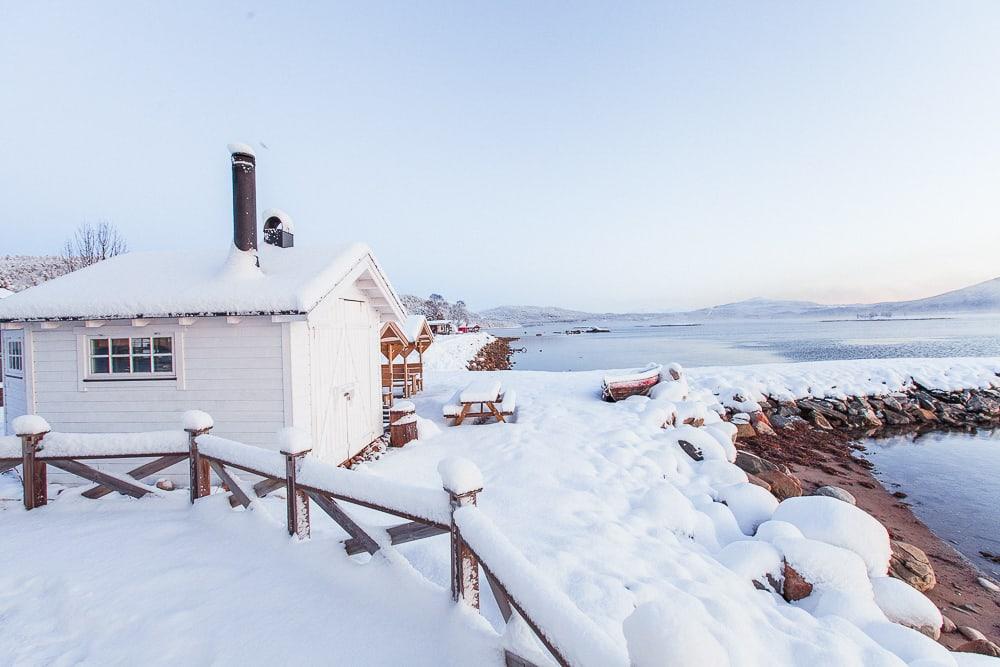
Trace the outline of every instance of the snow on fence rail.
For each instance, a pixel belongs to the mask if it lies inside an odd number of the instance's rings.
[[[561,591],[539,574],[537,569],[514,547],[485,514],[474,505],[456,509],[454,519],[462,538],[482,567],[505,620],[509,621],[513,611],[517,611],[553,655],[562,657],[561,664],[586,665],[601,667],[627,663],[626,658],[606,634]]]
[[[463,459],[446,459],[439,467],[443,485],[441,490],[408,485],[333,466],[308,457],[309,447],[298,434],[279,433],[282,450],[277,452],[211,435],[212,418],[203,412],[191,411],[184,416],[184,430],[123,434],[69,434],[52,432],[47,422],[36,416],[19,417],[14,424],[16,437],[0,437],[0,473],[22,466],[23,502],[27,511],[47,504],[47,466],[54,466],[94,483],[81,495],[94,500],[114,491],[134,497],[162,493],[157,488],[144,484],[141,480],[187,459],[189,466],[191,503],[210,495],[213,470],[228,490],[230,504],[249,508],[255,501],[280,488],[285,488],[288,532],[302,540],[310,536],[310,500],[351,536],[342,542],[347,553],[377,553],[383,546],[399,544],[447,533],[450,537],[452,599],[479,609],[479,575],[481,566],[505,623],[518,614],[560,665],[627,665],[627,658],[565,595],[543,578],[475,505],[483,486],[481,474],[474,464]],[[341,501],[407,519],[406,523],[376,531],[359,525],[341,508]],[[154,458],[123,475],[100,470],[79,461],[83,459]],[[535,667],[532,661],[505,649],[507,667]],[[235,475],[234,469],[262,478],[253,484]]]

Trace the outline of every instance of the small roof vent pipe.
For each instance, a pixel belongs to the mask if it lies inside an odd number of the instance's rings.
[[[255,154],[250,146],[240,143],[228,144],[231,156],[233,192],[233,241],[236,248],[244,252],[251,252],[256,259],[257,250],[256,203],[255,168]],[[259,259],[255,263],[259,266]]]

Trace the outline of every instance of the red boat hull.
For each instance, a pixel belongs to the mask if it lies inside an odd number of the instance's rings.
[[[604,385],[603,394],[604,400],[612,402],[619,401],[632,396],[639,395],[644,396],[648,394],[652,387],[656,385],[659,381],[659,371],[645,378],[618,382],[614,382]]]

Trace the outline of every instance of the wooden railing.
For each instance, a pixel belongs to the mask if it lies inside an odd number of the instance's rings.
[[[413,486],[327,464],[308,456],[309,448],[290,446],[276,452],[211,435],[211,419],[201,413],[208,421],[200,428],[137,434],[62,434],[38,427],[14,437],[0,437],[0,473],[22,465],[24,508],[30,510],[47,504],[47,466],[53,466],[94,483],[81,495],[94,500],[114,491],[137,498],[158,491],[140,480],[187,460],[191,503],[211,494],[212,471],[228,490],[230,505],[251,508],[256,501],[279,489],[285,489],[287,531],[299,539],[309,539],[311,503],[324,512],[350,536],[342,542],[347,554],[376,553],[382,548],[448,533],[450,537],[451,589],[453,600],[480,609],[480,567],[505,623],[519,615],[559,665],[625,665],[628,658],[566,595],[546,581],[476,506],[483,485],[444,478],[443,490]],[[360,506],[405,520],[378,532],[361,526],[344,511],[342,503]],[[123,475],[100,470],[81,461],[132,458],[153,458]],[[532,667],[536,664],[507,649],[504,656],[508,666]],[[252,483],[240,477],[236,471],[260,478]]]

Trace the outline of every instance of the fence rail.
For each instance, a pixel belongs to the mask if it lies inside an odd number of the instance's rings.
[[[50,465],[94,483],[81,495],[94,500],[115,492],[138,498],[159,491],[141,480],[188,460],[190,503],[210,495],[213,471],[228,492],[230,505],[251,508],[257,499],[284,488],[288,533],[300,539],[310,538],[310,508],[314,504],[350,536],[341,542],[347,554],[378,553],[383,546],[401,544],[445,534],[450,535],[451,587],[453,600],[480,609],[480,568],[506,624],[516,615],[520,616],[559,665],[604,665],[627,664],[627,659],[615,650],[608,637],[562,593],[541,577],[475,505],[483,486],[477,469],[468,462],[460,474],[442,474],[444,484],[441,490],[409,485],[323,463],[308,456],[310,448],[289,446],[273,451],[211,435],[211,418],[200,412],[200,423],[193,425],[185,415],[185,430],[132,434],[68,434],[51,432],[45,421],[33,416],[16,437],[0,437],[0,472],[22,466],[23,501],[26,511],[47,505],[47,469]],[[356,522],[344,509],[341,503],[355,505],[403,519],[403,523],[374,531]],[[80,461],[135,458],[150,459],[124,474],[103,471]],[[535,667],[535,663],[506,649],[505,658],[507,666]],[[253,483],[240,477],[236,471],[261,478]]]

